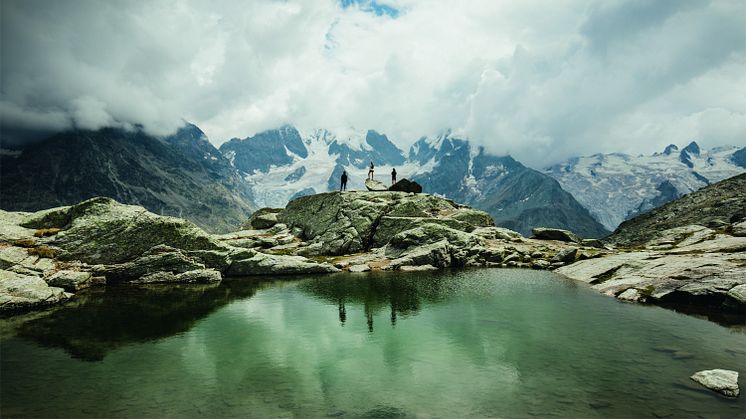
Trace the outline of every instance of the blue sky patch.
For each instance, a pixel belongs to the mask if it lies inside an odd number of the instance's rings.
[[[399,10],[395,8],[378,2],[374,0],[340,0],[341,8],[357,7],[361,10],[373,13],[379,16],[386,15],[395,19],[399,14]]]

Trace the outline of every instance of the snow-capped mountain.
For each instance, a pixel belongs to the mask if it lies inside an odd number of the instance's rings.
[[[715,182],[746,172],[746,149],[733,146],[720,147],[702,151],[695,141],[680,150],[676,145],[668,145],[662,153],[634,156],[619,153],[603,154],[574,158],[546,169],[545,173],[553,177],[599,220],[607,229],[613,230],[623,221]]]
[[[528,234],[533,226],[547,226],[569,228],[586,237],[599,237],[608,233],[583,207],[552,178],[522,165],[510,157],[489,155],[480,147],[474,147],[466,140],[455,138],[448,132],[432,138],[423,137],[412,145],[407,155],[390,141],[387,136],[372,130],[344,135],[322,130],[303,133],[289,125],[279,129],[266,131],[244,139],[233,139],[220,147],[221,152],[241,171],[252,186],[255,202],[261,206],[282,207],[290,200],[298,196],[339,189],[340,176],[344,169],[348,174],[348,189],[365,190],[364,184],[370,162],[374,162],[376,179],[389,183],[392,168],[396,168],[399,179],[406,178],[419,182],[426,192],[441,195],[488,211],[498,224]]]

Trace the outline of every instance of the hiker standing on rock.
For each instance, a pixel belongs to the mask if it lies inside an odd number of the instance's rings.
[[[341,177],[341,182],[340,191],[345,190],[346,190],[347,183],[348,177],[345,170],[342,174]]]
[[[397,173],[395,168],[393,168],[391,174],[391,179],[392,185],[396,183],[396,181]]]
[[[368,179],[373,180],[374,170],[374,165],[372,161],[370,163],[368,175]]]

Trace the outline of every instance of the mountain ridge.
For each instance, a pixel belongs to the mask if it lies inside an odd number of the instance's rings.
[[[21,211],[32,211],[51,207],[69,205],[97,196],[107,196],[123,202],[140,205],[156,213],[186,217],[209,231],[226,231],[240,226],[256,207],[249,186],[229,162],[208,140],[200,128],[188,123],[171,136],[153,137],[138,129],[130,130],[111,128],[96,130],[72,130],[56,134],[43,141],[29,145],[12,154],[2,156],[0,195],[0,205],[4,210]]]
[[[746,172],[746,147],[740,149],[735,146],[716,147],[709,150],[702,150],[697,143],[693,141],[681,149],[672,143],[660,153],[634,156],[622,153],[597,154],[573,158],[545,169],[544,173],[554,178],[600,221],[607,229],[613,230],[624,221],[712,183]]]

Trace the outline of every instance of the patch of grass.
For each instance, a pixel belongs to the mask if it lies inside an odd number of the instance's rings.
[[[57,250],[47,246],[39,246],[28,249],[28,253],[31,255],[36,255],[42,257],[48,258],[52,258],[56,257],[58,253]]]
[[[271,248],[267,249],[266,248],[266,252],[270,254],[277,255],[283,255],[287,256],[291,255],[295,255],[295,251],[297,251],[297,248],[274,249]]]
[[[55,235],[61,231],[63,229],[57,228],[40,228],[42,229],[37,229],[35,233],[34,234],[35,237],[46,237],[50,236]]]
[[[14,247],[15,246],[27,248],[34,247],[36,246],[36,241],[32,239],[18,239],[13,242]]]
[[[649,285],[643,288],[637,288],[641,296],[647,299],[651,296],[655,289],[655,287],[651,285]]]

